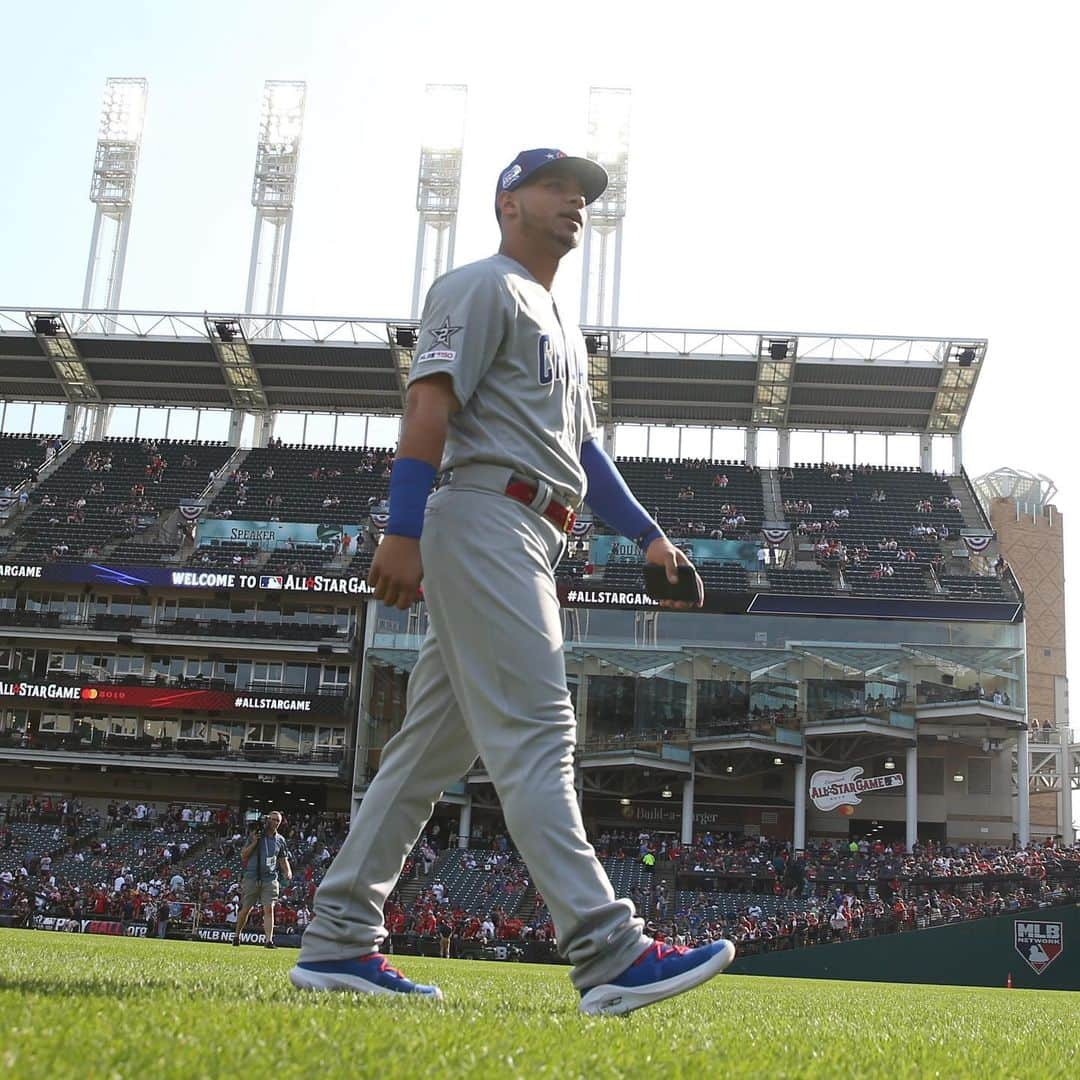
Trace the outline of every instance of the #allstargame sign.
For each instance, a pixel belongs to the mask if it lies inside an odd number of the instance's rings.
[[[842,772],[819,770],[813,774],[810,781],[810,796],[815,807],[825,813],[841,806],[854,806],[860,804],[861,796],[903,786],[904,779],[902,774],[896,773],[873,777],[862,777],[864,768],[857,766]]]
[[[1038,976],[1063,952],[1063,922],[1052,922],[1016,920],[1014,924],[1014,942],[1016,950]]]

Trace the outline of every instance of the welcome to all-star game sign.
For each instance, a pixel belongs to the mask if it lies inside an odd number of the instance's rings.
[[[1063,922],[1017,920],[1014,924],[1014,943],[1016,950],[1038,976],[1063,952]]]
[[[815,807],[825,813],[842,806],[854,806],[860,804],[862,795],[875,793],[903,786],[904,780],[902,773],[894,773],[873,777],[862,777],[863,767],[857,766],[842,772],[819,770],[813,774],[810,781],[810,796]]]

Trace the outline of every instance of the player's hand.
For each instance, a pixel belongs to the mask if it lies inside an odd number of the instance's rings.
[[[674,546],[665,535],[652,541],[645,552],[645,563],[665,567],[667,579],[671,585],[677,584],[679,577],[677,568],[681,565],[693,567],[692,563],[683,552]],[[700,607],[700,603],[695,604],[687,601],[659,600],[660,607],[672,609],[687,610]]]
[[[423,575],[419,539],[394,535],[386,535],[376,550],[368,577],[368,584],[374,588],[376,598],[388,606],[406,610],[417,600]]]

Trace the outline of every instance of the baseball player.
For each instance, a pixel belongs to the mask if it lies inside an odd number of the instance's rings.
[[[409,681],[403,728],[389,741],[345,843],[315,896],[315,914],[290,977],[296,987],[442,999],[438,987],[415,984],[390,966],[378,950],[386,935],[382,908],[443,790],[460,779],[479,753],[498,793],[508,829],[546,901],[584,1013],[623,1013],[693,988],[729,966],[735,947],[725,940],[693,950],[651,941],[629,900],[617,898],[585,835],[574,784],[575,717],[566,681],[560,610],[553,573],[583,498],[596,516],[641,546],[646,564],[663,566],[673,587],[688,562],[634,498],[601,445],[587,380],[587,355],[580,329],[554,302],[551,291],[559,262],[582,241],[586,207],[603,193],[608,176],[600,164],[553,149],[524,150],[499,175],[494,203],[502,238],[498,254],[451,271],[434,282],[427,297],[408,388],[402,433],[390,481],[389,522],[368,578],[379,600],[404,610],[416,601],[422,578],[430,628]],[[429,499],[438,472],[451,476]]]

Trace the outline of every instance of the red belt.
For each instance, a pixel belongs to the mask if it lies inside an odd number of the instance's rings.
[[[540,513],[558,527],[561,532],[569,535],[572,531],[576,518],[576,514],[571,508],[552,499]],[[506,486],[505,494],[530,507],[536,498],[539,489],[537,485],[528,481],[512,479]]]

